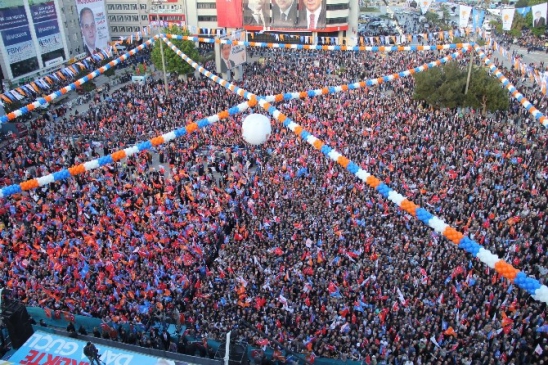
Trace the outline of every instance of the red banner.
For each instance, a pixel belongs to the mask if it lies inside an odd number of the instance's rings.
[[[237,28],[241,28],[243,24],[242,4],[242,0],[216,0],[217,18],[218,26],[221,27]]]

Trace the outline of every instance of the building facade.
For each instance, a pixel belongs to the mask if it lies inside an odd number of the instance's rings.
[[[0,0],[0,66],[2,70],[4,88],[10,83],[15,83],[19,80],[36,76],[60,66],[69,58],[69,52],[64,25],[61,20],[63,3],[59,0]]]

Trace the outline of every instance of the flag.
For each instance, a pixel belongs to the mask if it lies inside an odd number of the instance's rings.
[[[432,0],[421,0],[420,3],[420,8],[423,15],[427,12],[432,2]]]
[[[539,356],[542,355],[543,351],[540,345],[538,343],[535,349],[535,354],[536,352]]]
[[[219,27],[235,28],[241,28],[243,24],[242,0],[216,0],[217,18],[217,22]]]

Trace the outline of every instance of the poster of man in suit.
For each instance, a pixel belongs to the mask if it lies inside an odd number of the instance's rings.
[[[243,26],[260,26],[264,28],[270,26],[270,5],[269,0],[244,0],[243,7]]]
[[[271,22],[271,28],[295,28],[298,23],[298,12],[299,0],[271,0],[271,9],[272,13]]]
[[[546,3],[542,3],[544,4],[540,4],[532,6],[533,20],[533,27],[546,27],[547,6],[548,4]]]
[[[322,29],[326,27],[326,0],[302,0],[302,5],[299,9],[299,16],[298,27],[307,29],[311,30]]]
[[[220,73],[226,73],[230,70],[245,63],[247,59],[246,48],[244,45],[224,43],[221,43],[220,47],[220,51],[218,57],[220,64]],[[222,40],[238,41],[245,42],[246,32],[238,31],[233,34],[226,37],[222,38]]]

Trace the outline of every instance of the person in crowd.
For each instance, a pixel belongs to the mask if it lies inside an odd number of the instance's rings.
[[[241,122],[248,112],[228,118],[200,131],[98,169],[0,201],[1,241],[0,278],[29,304],[103,319],[105,337],[120,336],[119,326],[131,326],[126,340],[149,348],[166,348],[165,338],[151,329],[176,313],[185,330],[176,347],[179,352],[192,350],[187,338],[221,340],[244,320],[289,350],[304,354],[310,360],[321,357],[377,363],[539,363],[548,349],[545,332],[536,331],[546,325],[545,306],[402,211],[276,123],[267,144],[255,148],[245,144],[241,136]],[[546,283],[548,264],[546,133],[515,100],[507,112],[482,115],[477,110],[434,110],[413,99],[414,80],[411,76],[370,88],[276,104],[285,114],[411,200],[434,213],[516,267]],[[241,102],[239,97],[204,79],[170,80],[168,94],[159,81],[128,85],[110,92],[111,101],[92,101],[87,112],[76,115],[68,111],[54,122],[41,117],[33,123],[32,133],[0,149],[2,186],[53,173],[179,128],[186,122],[213,115]],[[267,62],[246,64],[240,86],[262,95],[305,90],[358,81],[415,67],[447,54],[442,52],[354,53],[324,51],[260,50],[252,52]],[[278,347],[251,329],[241,329],[236,339],[261,348]],[[520,89],[544,114],[548,103],[538,87]],[[514,84],[520,77],[516,70],[503,70]],[[454,61],[465,66],[469,57],[463,56]],[[292,361],[285,351],[277,359]]]

